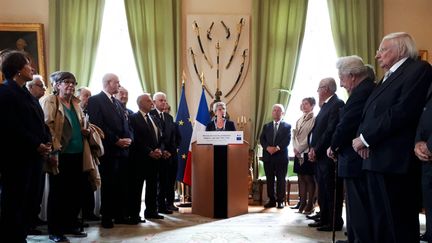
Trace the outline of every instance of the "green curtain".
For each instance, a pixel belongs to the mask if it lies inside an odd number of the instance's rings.
[[[105,0],[49,0],[49,29],[50,33],[49,38],[49,73],[59,70],[68,71],[74,73],[80,86],[88,86],[95,60],[100,35],[104,6]]]
[[[180,85],[180,79],[181,21],[181,1],[173,0],[125,0],[125,5],[130,37],[136,65],[141,82],[144,91],[152,93],[159,91],[166,93],[168,100],[175,114],[179,95]]]
[[[375,66],[375,70],[379,70],[375,58],[375,53],[379,46],[383,32],[383,0],[328,0],[328,5],[332,31],[338,57],[339,56],[357,55],[363,58],[364,62]]]
[[[253,6],[252,37],[252,62],[253,66],[252,71],[253,93],[255,98],[252,104],[252,116],[253,120],[252,127],[253,148],[257,145],[263,124],[271,119],[271,111],[273,104],[280,103],[287,107],[294,82],[295,74],[299,59],[305,28],[308,0],[253,0]]]

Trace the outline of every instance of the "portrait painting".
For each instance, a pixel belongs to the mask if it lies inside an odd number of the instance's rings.
[[[46,73],[44,49],[43,24],[34,23],[30,24],[14,23],[0,23],[0,51],[7,50],[16,50],[23,51],[28,57],[32,66],[35,70],[35,74],[39,74],[46,78]]]

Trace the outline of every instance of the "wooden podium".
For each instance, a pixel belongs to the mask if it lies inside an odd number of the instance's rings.
[[[226,218],[248,213],[248,166],[249,146],[246,142],[242,144],[216,145],[198,145],[195,141],[192,145],[192,213],[206,217],[217,218]]]

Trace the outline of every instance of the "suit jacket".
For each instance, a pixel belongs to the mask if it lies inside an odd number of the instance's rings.
[[[153,158],[149,157],[150,152],[160,147],[161,138],[160,136],[156,137],[154,132],[148,126],[142,114],[138,111],[129,117],[130,124],[132,128],[134,136],[134,141],[131,146],[131,151],[130,156],[131,160],[137,163],[142,163],[142,159],[146,161]],[[152,120],[156,123],[156,117],[150,114]]]
[[[154,118],[154,120],[158,123],[158,127],[160,128],[162,133],[161,136],[161,141],[164,145],[163,144],[164,149],[171,153],[173,155],[174,155],[176,151],[175,138],[175,133],[176,133],[174,124],[173,117],[168,113],[163,112],[164,120],[161,120],[157,110],[155,109],[150,111],[150,114],[152,114]]]
[[[356,136],[365,103],[372,91],[375,87],[375,83],[370,79],[365,79],[355,88],[353,90],[345,105],[341,108],[339,115],[339,120],[332,138],[331,145],[332,150],[338,154],[338,175],[341,177],[356,177],[361,175],[363,159],[356,153],[352,147],[352,141]]]
[[[229,120],[225,120],[225,130],[223,131],[236,131],[236,130],[234,122],[233,122]],[[206,131],[216,131],[216,128],[215,121],[213,120],[207,124],[206,127]]]
[[[0,133],[2,137],[0,144],[0,152],[3,157],[0,164],[0,169],[4,166],[25,166],[25,163],[35,163],[43,158],[37,153],[37,149],[41,143],[46,143],[51,141],[51,136],[49,130],[44,121],[44,115],[37,99],[32,96],[25,87],[20,87],[15,81],[7,80],[0,86],[0,113],[3,117],[0,120]]]
[[[129,126],[128,119],[125,112],[123,107],[119,101],[115,99],[116,104],[113,103],[103,91],[98,94],[90,97],[88,101],[88,106],[87,106],[89,117],[90,122],[96,125],[101,128],[105,135],[105,138],[103,139],[103,143],[105,150],[105,156],[123,156],[123,157],[128,155],[128,148],[120,148],[114,144],[121,138],[133,138],[132,133]]]
[[[263,161],[266,162],[271,160],[276,161],[284,162],[288,162],[288,146],[291,140],[291,125],[281,120],[278,129],[274,143],[273,140],[274,128],[273,121],[268,123],[264,125],[260,138],[260,143],[263,149]],[[266,149],[269,146],[279,146],[280,150],[272,155],[269,154]]]
[[[413,150],[416,129],[422,110],[425,104],[427,91],[432,79],[432,68],[429,63],[409,58],[383,83],[381,82],[369,97],[365,105],[362,116],[362,121],[359,128],[358,133],[362,134],[369,146],[370,151],[369,158],[363,162],[363,169],[373,171],[385,173],[407,173],[409,167],[411,162],[415,156]]]
[[[330,146],[332,137],[339,119],[339,112],[344,104],[344,102],[338,98],[336,94],[330,98],[328,102],[324,103],[315,119],[315,123],[313,128],[309,136],[308,142],[310,140],[309,146],[315,150],[317,161],[327,157],[326,152]]]
[[[428,94],[428,100],[423,110],[417,129],[415,141],[416,143],[422,141],[426,142],[428,147],[429,151],[432,151],[432,128],[431,124],[432,118],[432,94]],[[432,89],[432,84],[431,87]]]

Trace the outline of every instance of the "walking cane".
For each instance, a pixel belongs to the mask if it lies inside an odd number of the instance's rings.
[[[335,164],[335,172],[334,183],[335,181],[334,190],[334,195],[333,200],[334,198],[333,207],[333,212],[332,229],[332,242],[335,243],[335,235],[336,213],[336,205],[337,195],[336,197],[337,189],[337,182],[338,172],[337,155],[336,155],[334,160]]]

